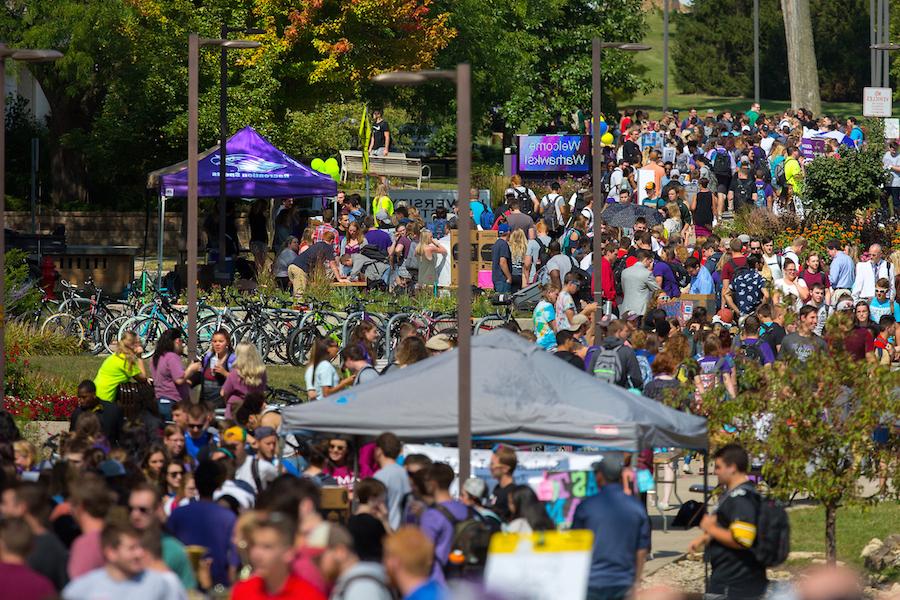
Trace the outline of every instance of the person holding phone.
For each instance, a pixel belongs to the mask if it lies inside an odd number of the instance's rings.
[[[179,401],[189,399],[191,386],[190,381],[193,375],[201,371],[201,362],[196,360],[184,368],[182,362],[185,347],[183,339],[184,332],[179,329],[170,328],[161,335],[154,352],[151,362],[154,389],[161,416],[167,421],[171,420],[172,406]]]

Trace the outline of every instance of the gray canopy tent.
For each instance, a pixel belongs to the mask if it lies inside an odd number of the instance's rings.
[[[472,339],[472,430],[474,439],[518,443],[547,443],[597,447],[609,451],[634,451],[650,447],[672,447],[707,450],[707,419],[669,408],[660,403],[600,381],[508,331],[500,330]],[[333,433],[371,437],[390,430],[406,441],[455,443],[457,436],[457,378],[458,352],[454,350],[401,369],[394,369],[373,382],[307,404],[289,407],[283,411],[284,430],[300,434]]]

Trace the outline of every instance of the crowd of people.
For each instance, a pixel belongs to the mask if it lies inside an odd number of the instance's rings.
[[[447,582],[479,580],[492,533],[549,531],[557,528],[533,489],[516,480],[517,448],[501,445],[492,450],[489,480],[475,478],[456,483],[453,467],[420,454],[404,454],[402,441],[389,431],[366,443],[343,435],[304,440],[282,431],[279,406],[267,403],[267,371],[262,357],[252,343],[233,344],[228,330],[217,331],[200,360],[185,363],[184,331],[169,329],[158,340],[152,357],[145,361],[139,336],[127,331],[95,375],[78,386],[79,405],[53,457],[41,456],[6,414],[0,414],[0,453],[0,567],[4,591],[19,599],[96,600],[128,594],[137,599],[181,598],[204,592],[212,597],[388,600],[397,596],[417,600],[448,597]],[[755,106],[743,114],[668,116],[656,123],[628,110],[617,124],[602,187],[605,197],[593,199],[589,180],[579,181],[569,199],[555,181],[540,196],[514,175],[499,206],[484,203],[473,189],[468,216],[439,208],[427,224],[413,207],[392,204],[387,185],[380,184],[370,207],[356,194],[343,195],[296,236],[296,210],[287,200],[273,214],[276,254],[271,270],[278,284],[302,296],[318,270],[337,280],[362,278],[370,286],[396,290],[435,289],[448,250],[438,241],[467,217],[477,229],[496,230],[491,272],[494,291],[503,294],[539,286],[541,298],[533,312],[533,331],[520,332],[542,348],[599,379],[661,401],[672,388],[693,390],[697,410],[705,392],[716,387],[738,394],[740,360],[757,361],[763,368],[788,358],[806,362],[837,343],[855,360],[886,364],[900,359],[898,284],[900,252],[887,253],[878,243],[862,250],[829,240],[826,257],[809,250],[804,237],[778,249],[771,237],[717,236],[713,228],[738,210],[803,213],[800,138],[814,132],[845,132],[846,140],[828,137],[829,153],[865,138],[855,120],[814,119],[804,110],[767,117]],[[578,505],[571,527],[595,531],[587,596],[590,600],[627,598],[637,587],[651,546],[646,488],[638,483],[637,471],[652,469],[653,448],[631,456],[608,453],[592,468],[598,492]],[[692,549],[706,547],[713,569],[708,592],[730,598],[760,598],[768,585],[765,567],[752,552],[759,514],[746,451],[729,444],[715,452],[715,472],[725,491],[714,514],[704,517]],[[361,322],[341,349],[330,337],[315,341],[302,383],[311,402],[452,349],[455,340],[444,333],[425,340],[411,324],[401,326],[394,361],[382,370],[376,362],[374,325]],[[267,265],[268,217],[260,203],[251,212],[251,245],[259,270]],[[688,292],[706,298],[685,323],[669,315],[662,306]],[[625,224],[609,225],[606,218],[628,205],[647,208]],[[601,272],[593,274],[594,219],[601,220]],[[638,190],[636,169],[654,170],[654,179]],[[671,487],[661,486],[656,506],[668,511]],[[689,460],[665,467],[692,472]],[[350,499],[335,503],[335,490]]]

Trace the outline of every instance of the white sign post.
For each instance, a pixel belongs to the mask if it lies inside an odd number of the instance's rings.
[[[863,115],[867,117],[891,117],[892,113],[892,89],[881,87],[865,87],[863,97]]]

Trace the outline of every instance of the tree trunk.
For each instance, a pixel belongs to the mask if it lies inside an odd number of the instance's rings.
[[[77,201],[83,203],[87,202],[89,198],[87,182],[87,175],[82,154],[78,149],[68,147],[65,142],[66,138],[73,130],[80,129],[81,119],[78,115],[76,106],[74,116],[70,109],[73,105],[68,102],[61,102],[56,104],[51,103],[51,111],[48,122],[49,137],[51,141],[51,178],[52,186],[51,201],[56,207],[66,201]]]
[[[829,565],[834,565],[836,562],[836,516],[837,506],[826,502],[825,507],[826,512],[825,523],[826,559]]]
[[[820,93],[809,4],[809,0],[781,0],[785,28],[792,109],[807,108],[818,116],[821,110]]]

